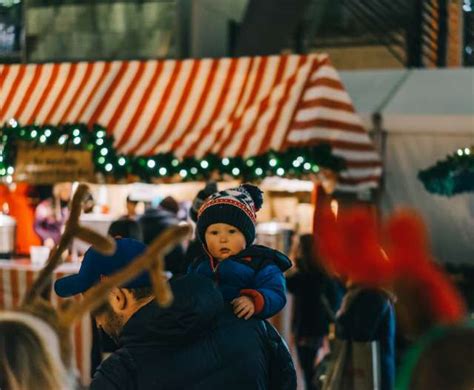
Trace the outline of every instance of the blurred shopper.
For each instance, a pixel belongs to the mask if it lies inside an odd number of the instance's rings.
[[[43,200],[37,207],[35,213],[35,220],[34,227],[36,232],[40,237],[44,245],[51,247],[58,244],[66,221],[69,215],[68,204],[71,198],[72,191],[72,187],[71,183],[59,183],[53,186],[53,197]]]
[[[138,216],[137,215],[137,211],[136,211],[138,203],[138,201],[134,200],[132,200],[130,195],[128,195],[126,199],[126,214],[120,218],[125,219],[127,219],[136,220]]]
[[[145,210],[144,214],[139,217],[138,220],[143,236],[143,240],[144,244],[148,245],[164,230],[169,226],[178,224],[179,222],[175,214],[159,206],[155,207],[152,205]],[[186,273],[186,267],[184,249],[183,245],[179,244],[170,252],[165,257],[165,266],[166,270],[171,272],[174,276]]]
[[[43,389],[56,390],[74,389],[72,377],[69,377],[60,357],[60,350],[58,338],[53,330],[48,324],[36,317],[25,313],[15,312],[0,312],[0,389],[11,390]]]
[[[198,275],[187,275],[172,279],[170,284],[174,297],[172,305],[167,308],[160,308],[155,302],[148,272],[144,272],[120,287],[113,288],[106,303],[93,312],[99,326],[117,341],[121,347],[104,361],[97,371],[90,386],[90,390],[175,389],[216,390],[269,389],[296,390],[295,371],[288,351],[276,331],[260,320],[241,321],[235,317],[230,306],[224,304],[222,296],[209,279]],[[87,297],[89,289],[100,282],[101,278],[123,269],[137,256],[141,255],[147,247],[133,239],[118,239],[116,253],[110,256],[101,255],[92,248],[86,253],[78,274],[67,276],[55,282],[55,291],[59,296],[68,297],[83,293]]]
[[[334,322],[335,313],[339,307],[343,292],[342,286],[326,274],[315,257],[313,234],[304,234],[298,239],[296,235],[291,249],[290,258],[295,259],[295,266],[287,272],[286,278],[288,291],[293,294],[292,331],[300,365],[303,371],[306,389],[316,389],[312,383],[319,353],[322,348],[329,331],[329,324]]]
[[[180,209],[179,204],[172,196],[167,196],[160,202],[159,206],[163,209],[168,211],[173,214],[177,217]]]
[[[394,388],[395,374],[395,337],[396,325],[394,305],[395,299],[394,295],[387,290],[382,289],[370,288],[360,285],[356,285],[350,280],[346,282],[347,291],[343,298],[340,308],[336,316],[336,335],[338,339],[343,340],[359,342],[370,342],[375,341],[379,343],[380,354],[381,386],[381,390],[390,390]]]
[[[140,224],[137,221],[129,219],[118,219],[120,220],[113,221],[109,227],[108,232],[109,235],[115,238],[131,238],[139,241],[143,241],[143,235]]]

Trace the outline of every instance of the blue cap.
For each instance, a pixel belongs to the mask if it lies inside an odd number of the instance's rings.
[[[116,239],[116,250],[114,254],[109,256],[103,255],[91,247],[86,252],[78,273],[61,278],[55,282],[54,287],[56,294],[61,297],[68,297],[85,292],[92,287],[100,282],[102,276],[111,275],[129,265],[134,259],[145,251],[146,246],[139,241],[128,238]],[[144,271],[136,277],[121,286],[125,288],[135,288],[151,286],[151,282],[148,272]]]

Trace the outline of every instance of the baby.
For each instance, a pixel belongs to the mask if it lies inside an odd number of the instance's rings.
[[[236,315],[240,318],[248,319],[255,315],[259,318],[268,318],[274,315],[282,309],[286,303],[284,271],[291,267],[291,261],[283,254],[273,249],[259,245],[254,245],[255,237],[256,212],[261,208],[263,202],[262,193],[258,187],[247,184],[241,186],[212,194],[201,207],[198,213],[197,224],[197,235],[202,244],[207,255],[195,260],[187,272],[202,274],[213,279],[222,293],[225,301],[230,302]]]

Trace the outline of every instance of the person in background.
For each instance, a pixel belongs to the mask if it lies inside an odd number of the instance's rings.
[[[314,241],[313,234],[304,234],[299,237],[295,235],[290,253],[290,258],[295,261],[295,266],[285,273],[288,291],[293,294],[292,331],[300,365],[303,371],[306,389],[316,389],[312,382],[318,358],[318,352],[322,349],[328,335],[330,323],[334,322],[335,314],[339,307],[343,292],[342,286],[336,281],[328,276],[319,263],[315,255]]]
[[[11,390],[42,389],[55,390],[74,389],[74,381],[65,368],[60,357],[60,349],[58,337],[49,324],[34,316],[26,313],[5,311],[0,313],[0,389]]]
[[[43,244],[51,248],[55,245],[58,244],[63,230],[64,225],[69,215],[68,206],[72,193],[72,187],[71,183],[59,183],[53,186],[53,197],[44,200],[36,207],[34,229],[41,239]]]
[[[88,192],[85,197],[82,203],[82,212],[85,214],[89,214],[94,212],[95,201],[93,195],[89,192]]]
[[[123,219],[127,219],[136,220],[137,218],[137,214],[136,210],[138,202],[139,201],[133,200],[132,200],[130,195],[128,195],[126,199],[126,214],[120,218]]]
[[[209,197],[199,210],[197,221],[197,227],[198,237],[202,244],[207,255],[197,259],[190,267],[188,272],[201,274],[215,281],[223,295],[225,301],[232,304],[236,317],[247,319],[256,316],[260,318],[268,318],[279,312],[286,303],[286,293],[284,271],[291,267],[291,262],[284,254],[268,247],[254,244],[256,233],[256,213],[261,207],[263,202],[262,191],[257,187],[250,184],[244,184],[238,187],[215,193]]]
[[[290,354],[275,352],[273,344],[283,344],[280,336],[273,332],[260,320],[241,321],[235,317],[229,307],[224,305],[221,294],[209,279],[199,275],[186,275],[171,279],[169,283],[175,299],[169,308],[158,307],[153,295],[153,290],[148,272],[143,272],[122,286],[113,288],[104,304],[92,313],[100,327],[119,343],[120,348],[105,360],[97,370],[90,386],[90,390],[174,389],[217,390],[264,390],[269,389],[296,390],[296,380],[294,368]],[[87,251],[78,274],[70,275],[57,280],[53,288],[60,297],[67,297],[82,294],[87,297],[92,287],[100,283],[103,277],[118,272],[146,250],[146,245],[132,239],[118,239],[116,252],[109,256],[102,255],[92,248]],[[271,372],[279,376],[279,382],[271,382]]]
[[[137,221],[129,219],[118,219],[120,220],[113,221],[109,227],[108,232],[109,235],[115,238],[131,238],[139,241],[143,241],[143,235],[140,224]]]
[[[163,230],[172,225],[180,223],[175,214],[159,206],[155,206],[153,204],[145,210],[144,214],[139,217],[137,221],[140,226],[143,236],[143,243],[148,246]],[[184,248],[182,244],[179,244],[170,252],[165,256],[165,269],[173,274],[174,276],[186,273],[186,267],[184,255]]]
[[[336,335],[338,339],[359,342],[370,342],[375,341],[379,342],[380,352],[381,390],[391,390],[394,388],[395,376],[395,341],[396,321],[394,305],[396,300],[394,294],[387,290],[379,288],[370,288],[363,285],[354,284],[351,280],[347,280],[346,285],[347,291],[343,298],[340,308],[336,315]]]
[[[159,206],[163,209],[168,211],[177,217],[180,209],[178,202],[171,196],[167,196],[160,202]]]

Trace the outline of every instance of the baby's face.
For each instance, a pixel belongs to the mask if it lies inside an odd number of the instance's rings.
[[[244,235],[234,226],[223,223],[217,223],[209,226],[205,232],[205,239],[207,247],[212,257],[219,261],[223,260],[240,252],[246,247],[246,241]]]

